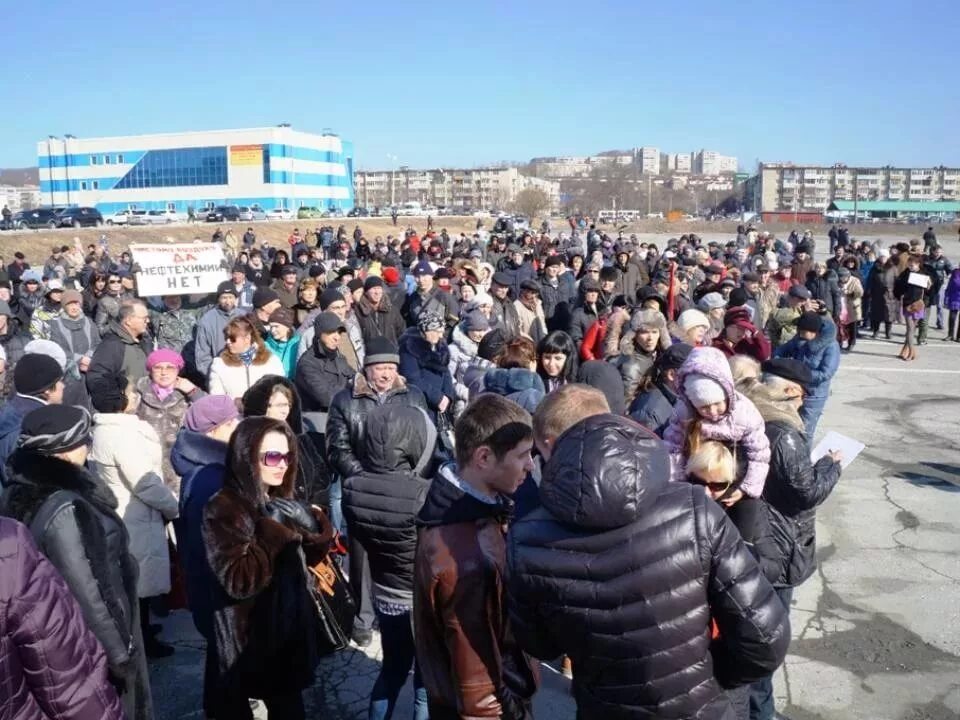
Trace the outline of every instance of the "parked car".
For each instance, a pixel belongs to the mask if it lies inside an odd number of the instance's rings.
[[[271,221],[286,221],[294,219],[294,214],[292,211],[285,208],[275,208],[266,212],[266,220]]]
[[[526,216],[517,214],[513,216],[514,228],[516,230],[529,230],[530,228],[529,220]]]
[[[43,227],[54,228],[58,226],[57,220],[58,210],[51,208],[34,208],[36,209],[18,211],[12,216],[11,221],[12,225],[16,229],[39,228]]]
[[[267,220],[267,212],[257,205],[252,206],[240,206],[239,211],[240,215],[239,220],[245,222]]]
[[[215,207],[206,214],[206,222],[240,221],[240,211],[238,206],[234,205],[222,205]]]
[[[361,207],[354,207],[347,213],[347,217],[370,217],[370,212],[367,208]]]
[[[129,225],[164,225],[182,221],[183,219],[175,210],[150,210],[145,212],[135,212],[130,218]]]
[[[118,225],[124,225],[129,224],[133,211],[128,209],[129,210],[121,210],[105,217],[105,224],[109,226]]]
[[[73,228],[102,226],[104,223],[103,215],[96,209],[91,207],[72,207],[62,210],[56,217],[56,227],[73,227]]]
[[[323,212],[319,208],[312,206],[301,206],[298,210],[296,215],[297,219],[307,219],[320,218],[324,216]]]

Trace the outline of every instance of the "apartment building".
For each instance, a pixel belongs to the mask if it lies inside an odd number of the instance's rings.
[[[530,163],[533,176],[540,178],[562,178],[585,177],[589,176],[591,169],[590,158],[581,156],[569,156],[565,157],[543,157],[533,158]]]
[[[762,163],[758,174],[747,183],[745,202],[747,206],[761,212],[795,211],[800,212],[824,211],[832,201],[960,201],[960,168],[921,168],[865,167],[797,165],[790,163]]]
[[[658,175],[661,167],[660,160],[660,151],[657,147],[642,146],[636,150],[636,162],[640,165],[641,173],[645,174]]]
[[[559,206],[560,186],[559,182],[521,175],[517,168],[419,169],[403,167],[395,170],[354,171],[354,193],[357,203],[365,207],[389,207],[412,201],[440,207],[459,207],[473,209],[502,209],[508,207],[522,190],[533,187],[543,190],[551,199],[553,206]]]
[[[4,206],[8,207],[12,212],[31,209],[37,207],[41,204],[40,195],[40,190],[38,186],[22,186],[2,185],[0,188],[0,209]]]
[[[738,169],[737,157],[723,155],[718,152],[710,150],[703,149],[692,153],[691,152],[693,172],[697,174],[709,176],[718,176],[731,173],[736,173]]]

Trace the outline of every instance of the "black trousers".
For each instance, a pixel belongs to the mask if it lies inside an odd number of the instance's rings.
[[[373,630],[376,618],[373,607],[371,590],[372,586],[369,564],[366,552],[362,545],[351,536],[349,540],[349,582],[357,602],[357,614],[353,630]]]

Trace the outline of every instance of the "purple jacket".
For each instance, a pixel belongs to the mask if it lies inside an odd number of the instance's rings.
[[[950,310],[960,310],[960,268],[956,268],[950,275],[948,281],[945,291],[945,303]]]
[[[116,694],[107,677],[107,664],[104,650],[87,627],[79,606],[58,571],[39,551],[26,527],[11,519],[0,517],[0,720],[123,720],[123,713]]]
[[[746,473],[739,487],[747,496],[761,497],[769,469],[770,455],[769,441],[765,433],[765,423],[759,412],[750,400],[735,390],[731,373],[727,359],[720,350],[710,347],[698,347],[693,350],[678,372],[676,381],[678,401],[663,437],[671,452],[672,464],[672,480],[686,479],[685,460],[683,453],[686,430],[689,422],[698,417],[698,413],[686,397],[683,383],[689,374],[698,374],[713,379],[722,386],[727,398],[727,413],[715,423],[704,419],[701,425],[701,435],[704,440],[736,444],[743,448],[747,461]]]

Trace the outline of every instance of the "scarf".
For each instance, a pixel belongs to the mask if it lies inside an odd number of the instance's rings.
[[[257,352],[257,347],[253,345],[245,351],[237,355],[237,356],[243,364],[245,366],[250,366]]]
[[[166,400],[175,390],[175,387],[164,388],[152,382],[151,383],[151,388],[158,399],[162,402]]]

